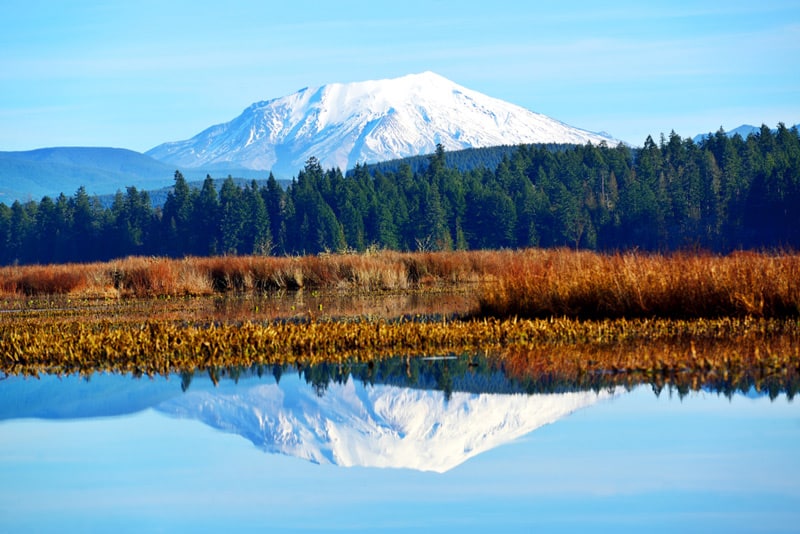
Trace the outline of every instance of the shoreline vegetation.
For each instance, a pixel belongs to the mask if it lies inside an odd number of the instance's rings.
[[[800,255],[741,252],[725,256],[685,253],[663,255],[632,252],[608,254],[562,249],[530,249],[494,251],[403,253],[387,251],[295,257],[130,258],[104,263],[0,267],[0,370],[7,375],[69,374],[111,371],[143,376],[207,370],[212,377],[222,369],[282,364],[303,365],[379,361],[394,356],[482,354],[496,359],[513,374],[580,383],[595,375],[612,376],[617,383],[681,384],[694,390],[708,383],[747,384],[796,393],[800,364]]]
[[[682,252],[665,255],[634,252],[610,254],[564,249],[527,249],[491,251],[417,252],[374,251],[363,253],[273,257],[253,256],[191,257],[180,259],[131,257],[102,263],[0,267],[0,298],[10,301],[58,295],[86,299],[114,299],[219,296],[224,295],[263,295],[278,291],[308,290],[315,292],[366,293],[467,291],[476,297],[476,307],[471,314],[479,317],[520,318],[567,317],[590,319],[648,317],[672,318],[755,317],[800,317],[800,254],[740,252],[727,255]]]

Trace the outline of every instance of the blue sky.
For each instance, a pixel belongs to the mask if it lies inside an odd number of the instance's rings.
[[[395,2],[353,1],[324,2],[301,0],[285,2],[239,1],[93,1],[5,0],[0,19],[0,150],[24,150],[47,146],[112,146],[144,151],[162,142],[189,138],[210,125],[230,121],[252,102],[284,96],[306,86],[384,78],[431,70],[469,88],[500,98],[581,128],[606,131],[637,146],[648,136],[675,131],[684,137],[745,124],[800,123],[800,3],[795,1],[615,2],[603,7],[597,2],[511,2],[407,0]]]

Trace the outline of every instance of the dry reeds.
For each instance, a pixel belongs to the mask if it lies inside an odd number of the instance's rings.
[[[606,255],[582,251],[536,249],[519,251],[497,251],[404,253],[388,251],[296,257],[233,256],[229,257],[170,259],[162,258],[130,258],[104,263],[80,265],[0,267],[0,295],[10,297],[66,294],[81,297],[131,297],[200,296],[216,294],[257,294],[278,290],[340,290],[372,292],[469,288],[476,294],[476,315],[486,317],[567,317],[588,318],[649,317],[683,318],[736,316],[793,317],[800,315],[800,254],[738,253],[726,256],[703,254],[646,255],[632,252]]]
[[[90,297],[115,295],[119,297],[154,297],[259,292],[278,290],[317,289],[348,289],[362,291],[397,291],[430,286],[449,286],[481,281],[486,270],[475,262],[478,256],[466,252],[452,253],[422,254],[381,251],[362,254],[331,254],[297,257],[233,256],[176,259],[131,257],[106,263],[11,267],[0,268],[0,295],[11,296],[19,295],[36,296],[67,294]]]
[[[800,256],[741,253],[723,257],[708,255],[678,254],[667,256],[627,253],[608,256],[586,252],[529,250],[509,256],[503,272],[484,292],[480,300],[478,315],[504,317],[538,317],[565,316],[583,318],[651,317],[684,318],[739,316],[787,317],[800,315]]]
[[[6,268],[6,272],[0,279],[0,291],[4,294],[17,294],[26,296],[45,295],[60,295],[82,290],[88,284],[86,267],[77,265],[37,266],[21,268]]]

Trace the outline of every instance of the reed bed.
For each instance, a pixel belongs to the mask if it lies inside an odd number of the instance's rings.
[[[722,257],[702,254],[649,255],[634,253],[601,255],[588,252],[528,250],[509,256],[502,273],[482,293],[477,314],[481,316],[510,317],[538,317],[565,316],[583,318],[657,317],[676,318],[706,318],[732,316],[793,317],[800,315],[800,255],[740,253]]]
[[[0,268],[0,297],[67,295],[90,298],[105,297],[132,298],[175,296],[200,296],[231,293],[260,293],[278,290],[317,289],[345,289],[363,291],[402,291],[426,287],[440,287],[481,282],[501,267],[504,255],[500,253],[479,252],[403,253],[391,251],[379,251],[360,254],[327,254],[315,256],[281,257],[257,256],[232,256],[176,259],[133,257],[102,263],[55,265],[12,266]]]
[[[404,253],[391,251],[295,257],[244,256],[175,259],[157,258],[130,258],[104,263],[0,268],[0,297],[9,298],[69,295],[78,298],[142,298],[264,293],[300,289],[335,291],[382,292],[468,288],[476,294],[476,317],[554,317],[600,318],[639,317],[702,318],[732,316],[794,317],[800,315],[800,254],[738,253],[726,256],[695,254],[651,255],[632,252],[607,255],[581,251],[532,249],[519,251],[495,251]]]

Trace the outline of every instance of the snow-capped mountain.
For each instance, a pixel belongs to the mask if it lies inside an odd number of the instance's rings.
[[[399,78],[343,84],[335,83],[301,90],[291,95],[253,104],[232,121],[210,127],[189,140],[165,143],[146,152],[152,158],[185,168],[239,167],[257,170],[272,170],[278,175],[295,175],[311,155],[316,157],[324,168],[338,167],[344,171],[359,163],[370,163],[434,152],[439,142],[448,150],[527,143],[618,143],[613,138],[572,127],[546,116],[466,88],[432,72],[425,72]]]
[[[442,392],[382,385],[366,387],[361,383],[351,380],[342,385],[331,384],[322,396],[294,376],[278,384],[263,384],[226,390],[222,388],[189,392],[161,403],[156,410],[178,417],[196,419],[221,430],[241,435],[266,452],[290,455],[318,463],[351,466],[404,468],[426,471],[445,472],[478,454],[513,440],[610,395],[591,391],[548,395],[453,393],[447,402]]]

